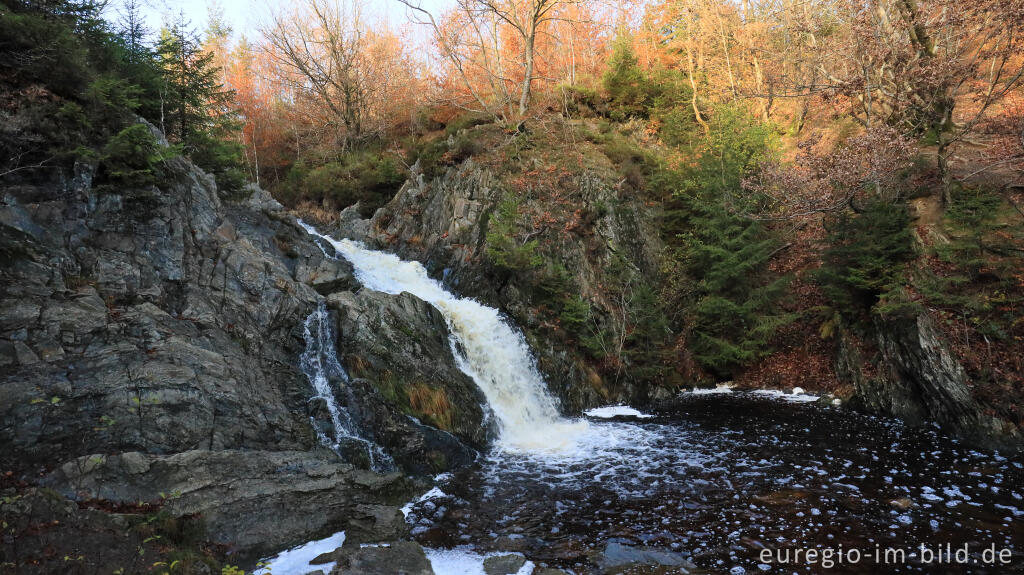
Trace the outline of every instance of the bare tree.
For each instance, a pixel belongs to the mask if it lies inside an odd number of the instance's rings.
[[[584,0],[456,0],[455,16],[465,27],[446,25],[424,8],[419,0],[397,0],[412,11],[416,22],[430,25],[443,54],[453,66],[463,85],[482,110],[498,116],[514,110],[520,119],[527,114],[533,95],[533,84],[537,79],[538,39],[548,24],[562,18],[560,8],[573,4],[579,4]],[[478,88],[471,70],[474,58],[481,60],[478,69],[483,71],[494,95],[507,97],[499,113]],[[504,64],[511,48],[518,52],[518,66],[522,71],[515,81]],[[510,96],[507,86],[510,82],[517,84],[514,98]],[[504,31],[510,31],[515,43],[505,42]],[[468,45],[472,48],[468,52],[462,49]]]
[[[365,34],[359,2],[349,0],[338,2],[327,0],[302,0],[289,10],[276,13],[271,26],[263,30],[263,34],[272,47],[269,53],[283,68],[291,72],[290,86],[296,94],[308,96],[330,112],[329,118],[324,119],[325,128],[335,128],[344,146],[363,135],[363,115],[366,93],[360,54]]]

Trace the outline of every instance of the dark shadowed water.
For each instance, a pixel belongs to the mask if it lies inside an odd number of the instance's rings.
[[[893,422],[816,404],[801,404],[735,393],[684,396],[648,419],[593,420],[587,437],[570,453],[550,454],[495,452],[475,468],[444,479],[444,495],[417,502],[409,514],[415,536],[425,547],[520,551],[535,562],[585,573],[595,571],[609,542],[676,551],[707,573],[1024,573],[1024,466],[1022,460],[974,450],[934,431],[909,428]],[[808,561],[806,549],[817,549],[815,561]]]

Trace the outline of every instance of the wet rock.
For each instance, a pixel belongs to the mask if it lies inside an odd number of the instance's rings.
[[[841,339],[837,359],[836,370],[841,379],[854,383],[856,393],[850,405],[875,413],[897,417],[909,423],[920,425],[935,422],[950,432],[983,447],[1016,451],[1024,450],[1024,433],[1013,424],[990,414],[972,395],[967,375],[940,335],[932,319],[924,313],[914,318],[878,319],[875,323],[878,368],[871,376],[863,374],[861,367],[868,358],[862,357],[860,348],[847,336]]]
[[[349,516],[345,530],[347,544],[354,545],[399,539],[407,535],[409,528],[405,521],[405,517],[398,507],[393,506],[360,504],[356,506]]]
[[[332,551],[320,554],[309,562],[312,565],[322,565],[330,563],[336,563],[342,551],[341,547]]]
[[[524,552],[535,548],[543,543],[542,541],[518,535],[503,535],[498,537],[491,543],[491,547],[495,550],[509,552]]]
[[[488,557],[484,560],[483,565],[484,570],[487,575],[515,575],[520,569],[526,563],[526,559],[520,555],[508,554]]]
[[[393,295],[368,290],[330,294],[327,305],[337,314],[339,356],[354,378],[350,386],[359,407],[354,413],[364,428],[373,430],[374,437],[406,470],[421,474],[435,473],[471,463],[487,442],[491,431],[485,421],[483,407],[487,402],[474,382],[455,363],[444,318],[433,306],[408,293]]]
[[[646,547],[634,547],[615,542],[607,544],[597,563],[604,574],[625,573],[625,569],[637,566],[649,566],[670,567],[679,573],[685,573],[697,567],[684,555],[679,553]]]
[[[559,569],[548,567],[539,567],[534,570],[533,575],[570,575],[566,571]]]
[[[357,548],[348,548],[343,546],[338,556],[338,563],[331,572],[332,575],[433,575],[434,571],[422,548],[416,542],[400,541],[380,546],[372,546]]]

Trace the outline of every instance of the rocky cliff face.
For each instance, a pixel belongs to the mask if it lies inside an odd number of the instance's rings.
[[[366,430],[391,449],[398,467],[411,471],[435,471],[470,462],[484,442],[481,405],[470,381],[453,366],[444,329],[427,305],[413,298],[361,292],[348,263],[328,257],[270,196],[256,189],[247,205],[222,204],[212,178],[179,157],[165,165],[166,178],[157,186],[139,189],[92,185],[93,166],[79,163],[71,175],[60,171],[4,183],[0,208],[0,467],[78,500],[99,499],[110,502],[164,501],[164,509],[182,515],[202,514],[213,538],[250,554],[343,528],[356,506],[393,503],[410,487],[400,476],[361,471],[321,445],[310,422],[317,409],[309,381],[299,368],[305,319],[328,294],[352,362],[361,368],[351,390],[334,388],[353,411],[364,415]],[[411,418],[417,410],[380,393],[385,372],[397,379],[398,390],[411,378],[433,389],[447,389],[460,414],[435,421]]]
[[[464,296],[474,297],[507,313],[525,333],[552,390],[571,414],[587,407],[616,401],[639,402],[648,399],[649,389],[633,385],[631,379],[599,373],[582,355],[581,347],[551,335],[536,309],[544,304],[515,277],[497,275],[485,254],[489,224],[503,198],[510,194],[489,169],[469,160],[431,181],[416,173],[390,202],[367,220],[359,219],[357,206],[342,212],[338,229],[339,234],[423,263],[430,273]],[[530,236],[544,239],[544,254],[568,271],[568,283],[605,316],[622,315],[621,305],[606,287],[614,282],[611,271],[625,267],[629,274],[649,279],[657,276],[661,246],[654,211],[638,200],[622,196],[614,183],[585,172],[555,190],[537,191],[556,195],[548,198],[528,198],[544,209],[561,210],[565,221],[538,222]],[[607,321],[609,329],[614,332],[614,321]]]
[[[975,444],[990,448],[1020,451],[1024,442],[1024,437],[1016,427],[987,412],[974,398],[968,378],[963,368],[943,341],[931,318],[923,313],[911,319],[875,320],[874,353],[866,354],[847,336],[841,339],[837,356],[837,373],[842,379],[853,383],[856,392],[852,405],[874,413],[899,418],[913,425],[934,424]]]
[[[486,444],[492,432],[487,422],[486,400],[473,381],[456,366],[448,340],[448,329],[442,315],[429,304],[408,293],[393,295],[363,290],[358,292],[339,292],[328,297],[328,305],[337,315],[340,357],[353,376],[352,387],[358,398],[357,415],[379,444],[409,469],[421,473],[435,473],[471,463]]]

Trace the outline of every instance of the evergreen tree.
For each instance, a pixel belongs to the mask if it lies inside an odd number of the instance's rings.
[[[141,11],[141,3],[137,0],[126,0],[119,11],[117,23],[117,32],[124,44],[126,53],[125,58],[128,65],[136,65],[152,60],[153,54],[151,49],[146,40],[151,30],[145,24]]]
[[[690,203],[692,231],[685,236],[685,268],[690,277],[697,280],[696,295],[691,322],[690,344],[695,358],[706,368],[721,377],[731,376],[736,369],[767,354],[769,340],[774,331],[791,318],[775,312],[776,304],[788,285],[788,278],[773,278],[767,272],[767,263],[780,243],[766,231],[761,223],[731,214],[719,204]]]
[[[690,346],[696,359],[718,377],[729,377],[740,367],[767,354],[772,333],[792,318],[777,312],[776,306],[788,282],[787,278],[772,277],[766,266],[780,243],[760,222],[737,214],[749,208],[758,201],[743,192],[743,177],[775,151],[775,137],[770,128],[755,121],[740,109],[724,106],[716,110],[711,119],[712,129],[699,151],[697,161],[684,173],[681,188],[674,194],[680,208],[671,216],[678,233],[676,238],[685,276],[680,280],[687,285],[697,284],[690,294]]]
[[[173,141],[181,142],[187,154],[195,151],[195,137],[212,129],[214,125],[226,111],[231,99],[230,91],[226,90],[221,81],[220,69],[214,65],[214,55],[202,49],[197,37],[182,13],[170,28],[162,29],[157,49],[157,53],[166,87],[163,99],[164,115],[161,122],[164,133]]]
[[[221,69],[215,64],[215,54],[201,46],[197,35],[182,14],[171,27],[163,29],[156,51],[164,82],[164,89],[161,95],[160,125],[170,140],[180,144],[183,150],[196,164],[215,175],[222,191],[233,192],[239,190],[245,182],[242,148],[233,136],[240,128],[236,111],[232,107],[233,93],[223,86]]]
[[[619,30],[613,43],[613,51],[608,63],[608,67],[603,77],[603,86],[612,109],[610,115],[614,120],[624,120],[631,116],[646,116],[649,101],[652,96],[651,89],[644,72],[639,66],[633,47],[633,38],[626,30]]]
[[[882,295],[900,286],[905,273],[905,264],[914,258],[915,253],[909,213],[904,205],[875,201],[864,208],[859,214],[841,213],[830,224],[828,239],[830,245],[823,254],[823,265],[815,275],[824,293],[842,315],[855,320],[875,306]]]

